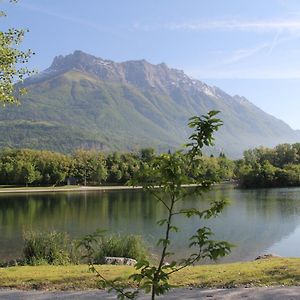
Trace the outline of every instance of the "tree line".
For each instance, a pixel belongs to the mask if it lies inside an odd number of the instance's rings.
[[[71,181],[81,185],[121,184],[125,184],[139,169],[147,167],[150,163],[157,155],[154,149],[150,148],[146,148],[136,152],[127,153],[115,152],[109,154],[94,150],[76,150],[72,155],[66,155],[61,153],[42,150],[18,149],[2,149],[0,152],[0,184],[5,185],[61,185]],[[235,166],[234,162],[225,157],[222,153],[219,157],[202,157],[198,176],[202,176],[213,181],[228,180],[234,177],[234,172]]]
[[[122,153],[120,152],[106,153],[94,150],[76,150],[73,154],[69,155],[51,151],[23,149],[1,149],[0,154],[0,185],[62,185],[70,182],[81,185],[124,184],[132,178],[137,171],[150,165],[152,160],[159,155],[151,148],[145,148],[137,152]],[[242,159],[236,160],[230,160],[222,153],[217,157],[209,156],[203,156],[199,165],[198,176],[214,181],[238,180],[241,187],[247,188],[254,187],[300,186],[300,143],[295,144],[281,144],[272,149],[261,147],[245,151]]]
[[[294,144],[281,144],[272,149],[263,147],[245,151],[243,159],[236,161],[236,176],[239,180],[241,186],[246,188],[255,187],[272,187],[295,186],[300,186],[300,143],[296,143]]]

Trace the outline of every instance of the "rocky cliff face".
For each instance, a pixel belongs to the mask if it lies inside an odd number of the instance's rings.
[[[77,50],[72,54],[65,56],[60,55],[55,57],[50,67],[38,75],[30,78],[36,80],[40,78],[48,78],[73,70],[86,73],[92,75],[99,80],[133,85],[139,88],[154,88],[166,92],[170,92],[176,88],[181,88],[189,92],[201,92],[210,96],[221,97],[224,92],[215,87],[210,87],[198,80],[193,79],[187,76],[184,71],[170,68],[164,63],[156,65],[151,64],[145,60],[129,61],[118,63],[110,60],[106,60],[90,55],[78,50]]]

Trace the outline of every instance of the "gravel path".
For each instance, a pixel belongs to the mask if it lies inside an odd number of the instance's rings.
[[[158,297],[158,299],[174,300],[209,299],[217,300],[218,299],[227,300],[238,299],[261,300],[291,300],[300,299],[300,287],[268,287],[266,288],[245,288],[223,289],[199,289],[195,288],[191,289],[182,288],[174,289],[164,296]],[[75,300],[80,300],[84,299],[91,300],[101,299],[106,300],[113,299],[117,299],[115,295],[106,293],[105,291],[59,291],[55,292],[39,291],[29,291],[7,290],[0,290],[0,300],[48,300],[52,299]],[[143,295],[137,299],[145,300],[149,299],[149,295]]]

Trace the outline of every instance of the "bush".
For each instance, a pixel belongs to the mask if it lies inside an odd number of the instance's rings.
[[[104,257],[108,256],[113,257],[123,257],[130,258],[138,260],[143,259],[147,256],[147,250],[145,245],[140,236],[132,235],[126,235],[122,236],[119,234],[113,234],[115,235],[105,236],[105,235],[101,237],[95,247],[95,254],[94,258],[96,263],[100,263],[104,261]]]
[[[38,233],[30,231],[31,232],[24,233],[24,245],[23,252],[25,263],[31,265],[49,264],[54,265],[65,265],[75,261],[75,257],[73,249],[73,244],[66,233],[55,232],[55,231],[48,233]]]
[[[30,265],[40,265],[44,264],[57,265],[64,265],[72,263],[79,263],[80,261],[79,257],[84,257],[80,241],[72,241],[69,237],[67,233],[53,231],[48,233],[42,232],[36,232],[30,231],[23,234],[24,244],[23,253],[24,259],[24,263]],[[122,236],[119,234],[109,235],[111,236],[104,235],[102,230],[102,232],[94,242],[93,249],[93,259],[95,263],[102,263],[105,256],[116,257],[124,257],[138,260],[146,258],[149,255],[147,249],[141,237],[134,235],[126,235]]]

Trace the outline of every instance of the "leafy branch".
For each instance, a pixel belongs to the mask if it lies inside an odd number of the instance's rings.
[[[23,82],[26,77],[31,75],[35,72],[30,70],[26,67],[20,67],[20,65],[24,65],[28,63],[29,59],[34,53],[31,49],[24,51],[20,50],[19,47],[25,35],[28,31],[28,29],[20,29],[10,28],[6,31],[0,31],[0,102],[4,105],[7,103],[18,103],[18,97],[24,94],[27,91],[19,85],[16,84]],[[5,12],[1,11],[0,13],[0,17],[6,17]],[[18,1],[9,1],[13,3]]]

